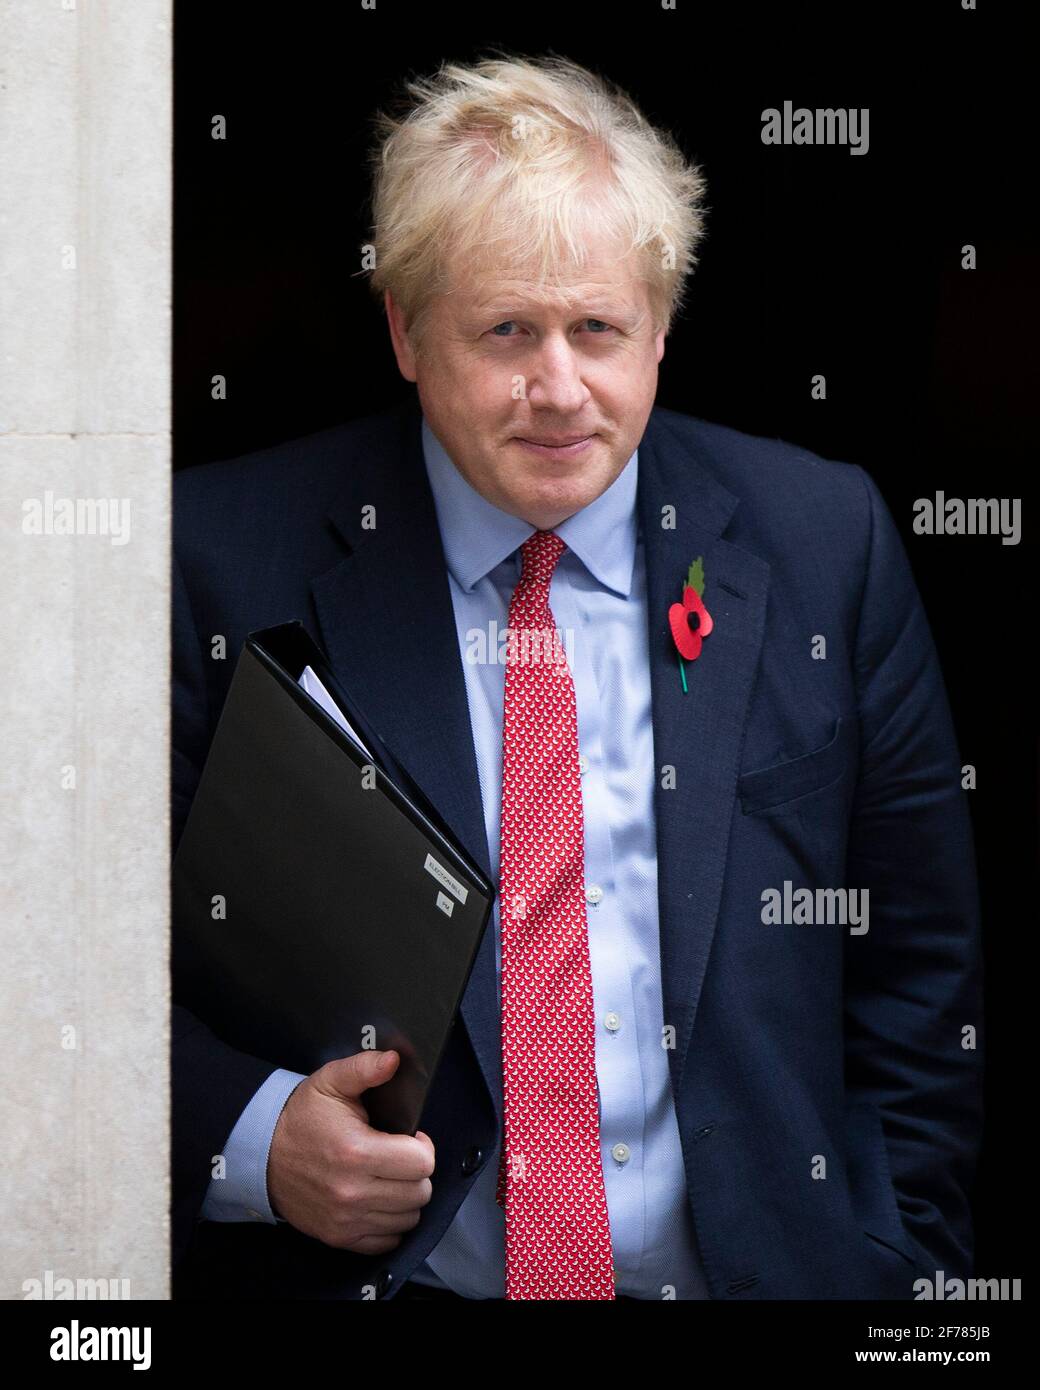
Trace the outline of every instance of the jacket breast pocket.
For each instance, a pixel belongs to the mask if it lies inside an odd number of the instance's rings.
[[[738,793],[743,814],[751,814],[780,806],[827,787],[840,780],[850,768],[853,754],[854,723],[849,717],[837,717],[833,735],[826,744],[797,758],[743,773],[738,779]]]

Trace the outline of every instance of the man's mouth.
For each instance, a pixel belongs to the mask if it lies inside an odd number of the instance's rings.
[[[592,434],[551,437],[516,437],[518,442],[532,449],[546,453],[576,453],[596,436]]]

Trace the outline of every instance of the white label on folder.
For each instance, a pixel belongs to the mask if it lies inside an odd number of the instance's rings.
[[[440,909],[446,915],[450,917],[453,911],[454,903],[451,898],[442,892],[438,891],[436,901],[437,905]]]
[[[448,872],[429,852],[426,857],[424,867],[431,875],[454,895],[464,905],[468,895],[468,889]]]

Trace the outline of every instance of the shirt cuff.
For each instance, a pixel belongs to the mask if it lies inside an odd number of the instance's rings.
[[[291,1093],[306,1075],[278,1068],[260,1086],[242,1112],[223,1149],[224,1176],[211,1179],[201,1214],[203,1219],[221,1222],[244,1221],[263,1221],[269,1224],[284,1223],[284,1218],[274,1216],[267,1193],[266,1174],[270,1148],[278,1118]]]

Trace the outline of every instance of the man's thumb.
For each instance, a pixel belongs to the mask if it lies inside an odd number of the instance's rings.
[[[323,1069],[323,1079],[332,1091],[345,1098],[356,1098],[369,1088],[382,1084],[391,1078],[399,1064],[399,1054],[394,1051],[363,1050],[355,1054],[328,1062]]]

